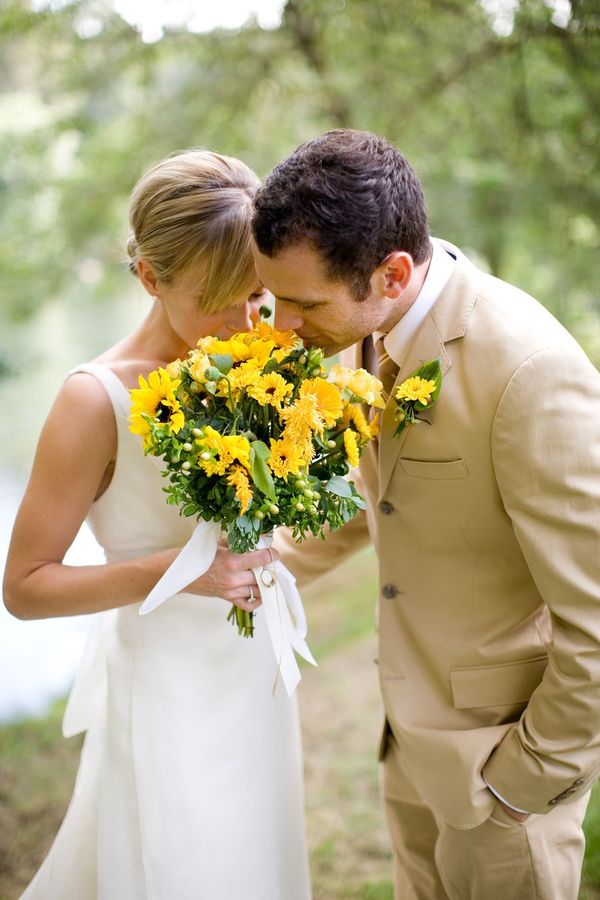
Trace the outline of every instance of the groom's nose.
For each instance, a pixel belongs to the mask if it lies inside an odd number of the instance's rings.
[[[275,325],[280,330],[292,330],[298,332],[304,324],[304,318],[292,309],[288,309],[286,304],[277,301],[275,308]]]

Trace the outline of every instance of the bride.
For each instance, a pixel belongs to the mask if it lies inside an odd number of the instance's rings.
[[[22,899],[33,900],[309,900],[310,888],[304,828],[301,744],[296,704],[282,690],[274,697],[275,664],[259,609],[254,639],[244,641],[226,620],[225,601],[256,612],[259,592],[251,569],[271,563],[270,551],[262,550],[238,556],[221,546],[210,570],[150,615],[139,617],[139,605],[192,534],[195,523],[166,503],[159,459],[143,456],[140,438],[128,431],[129,389],[137,386],[138,377],[183,356],[204,335],[228,336],[252,327],[251,314],[262,295],[250,251],[252,199],[259,180],[241,161],[209,152],[188,151],[163,160],[143,176],[133,190],[130,205],[129,266],[154,301],[146,318],[136,330],[93,361],[72,370],[61,388],[41,434],[31,477],[16,520],[5,573],[4,598],[9,611],[24,619],[100,612],[71,694],[62,727],[66,736],[87,731],[72,802],[48,855]],[[85,518],[105,552],[107,565],[70,567],[62,560]]]

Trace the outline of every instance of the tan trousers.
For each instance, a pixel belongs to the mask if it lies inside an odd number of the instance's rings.
[[[524,824],[516,823],[497,803],[489,819],[478,827],[465,830],[456,829],[437,818],[421,801],[402,764],[397,744],[391,736],[383,766],[383,790],[387,817],[394,850],[395,900],[577,900],[585,845],[582,824],[590,794],[556,807],[546,815],[531,815]]]

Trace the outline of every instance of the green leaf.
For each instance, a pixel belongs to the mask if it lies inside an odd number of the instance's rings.
[[[340,497],[348,498],[352,497],[352,488],[346,480],[340,476],[333,476],[325,485],[325,490]]]
[[[231,355],[225,354],[216,354],[209,357],[213,362],[214,366],[224,375],[227,375],[233,366],[233,359]]]
[[[266,462],[270,454],[269,450],[263,442],[259,441],[253,441],[250,447],[251,476],[256,487],[267,497],[274,502],[277,501],[274,484],[272,476]]]

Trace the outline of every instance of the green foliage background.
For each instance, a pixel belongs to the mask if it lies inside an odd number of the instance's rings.
[[[600,362],[600,297],[593,274],[600,244],[599,212],[600,15],[596,1],[524,0],[286,0],[280,27],[265,31],[251,18],[242,29],[195,34],[182,27],[165,31],[161,40],[149,44],[103,0],[54,0],[48,3],[5,0],[0,10],[0,366],[5,383],[0,400],[35,367],[52,373],[21,435],[11,461],[21,458],[65,369],[111,344],[145,307],[122,263],[128,192],[144,169],[167,153],[190,146],[204,146],[242,157],[262,175],[303,140],[337,125],[371,129],[394,141],[414,164],[424,183],[433,232],[461,245],[484,267],[536,295],[573,331],[596,363]],[[511,29],[497,25],[503,14],[514,19]]]

